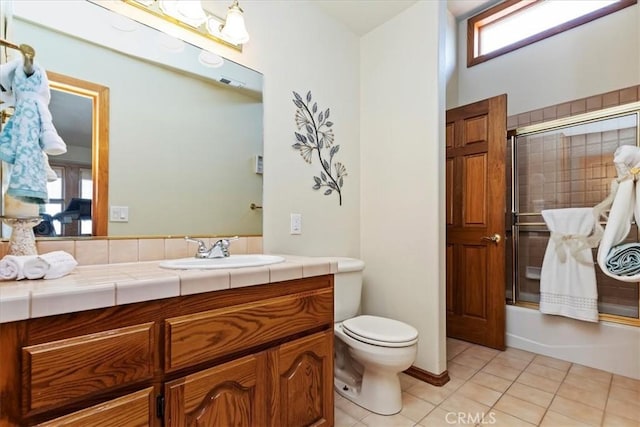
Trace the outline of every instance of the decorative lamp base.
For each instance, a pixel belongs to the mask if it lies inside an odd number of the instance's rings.
[[[37,255],[35,237],[32,229],[42,221],[42,217],[11,218],[13,217],[1,217],[3,222],[8,226],[12,227],[12,231],[9,243],[8,254],[17,256],[28,255]]]

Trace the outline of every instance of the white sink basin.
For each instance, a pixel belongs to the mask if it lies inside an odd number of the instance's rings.
[[[248,254],[246,255],[233,255],[223,258],[210,258],[200,259],[195,257],[178,259],[164,261],[159,264],[160,267],[170,269],[216,269],[233,268],[252,267],[268,265],[283,262],[284,258],[279,256],[258,254]]]

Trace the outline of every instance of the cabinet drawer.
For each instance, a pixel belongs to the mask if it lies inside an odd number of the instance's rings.
[[[154,370],[154,349],[155,345],[154,322],[137,325],[22,348],[23,370],[23,412],[60,405],[97,392],[139,381],[152,378]]]
[[[152,425],[155,407],[154,390],[152,386],[148,388],[74,413],[37,425],[40,427],[85,427],[89,426],[94,427],[147,427]]]
[[[214,359],[221,356],[263,344],[317,327],[333,324],[333,288],[316,290],[213,310],[167,319],[165,325],[165,366],[167,370],[175,370]]]

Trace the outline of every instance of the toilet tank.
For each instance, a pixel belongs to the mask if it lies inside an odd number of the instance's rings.
[[[359,312],[360,308],[362,285],[362,274],[365,265],[362,260],[350,258],[334,258],[337,262],[338,266],[338,270],[334,277],[334,321],[339,322],[356,316]]]

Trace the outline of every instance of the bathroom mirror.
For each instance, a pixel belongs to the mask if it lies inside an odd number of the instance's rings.
[[[251,204],[262,206],[262,175],[257,166],[262,157],[262,75],[225,59],[221,67],[212,68],[213,63],[200,55],[200,49],[135,22],[119,20],[116,14],[90,2],[49,1],[15,2],[11,36],[18,42],[32,45],[36,51],[36,59],[48,71],[108,88],[108,124],[99,124],[99,130],[109,142],[92,155],[95,180],[100,167],[108,162],[108,177],[102,199],[99,188],[93,208],[99,223],[104,222],[105,227],[94,232],[97,236],[237,235],[260,235],[262,231],[261,209],[251,209]],[[60,114],[52,110],[55,120]],[[71,7],[74,13],[64,13]]]

